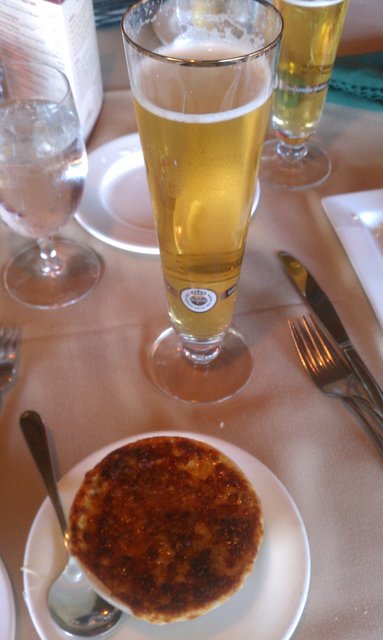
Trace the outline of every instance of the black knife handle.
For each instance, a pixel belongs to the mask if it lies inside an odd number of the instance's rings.
[[[360,357],[359,355],[353,347],[349,348],[343,348],[343,352],[352,368],[371,400],[375,405],[383,418],[383,391]]]

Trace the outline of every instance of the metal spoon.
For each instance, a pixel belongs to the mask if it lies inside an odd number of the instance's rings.
[[[79,569],[74,559],[69,555],[67,564],[63,571],[49,589],[48,598],[48,608],[53,619],[67,634],[85,637],[97,636],[110,630],[117,622],[123,613],[98,596],[91,587],[87,579]],[[25,411],[20,418],[20,425],[27,443],[41,475],[55,511],[64,537],[64,543],[67,548],[67,531],[66,520],[57,487],[45,427],[38,413],[31,411]]]

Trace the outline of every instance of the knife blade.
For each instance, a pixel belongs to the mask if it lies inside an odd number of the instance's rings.
[[[278,256],[287,274],[312,311],[324,326],[329,334],[333,338],[371,399],[377,407],[379,411],[383,416],[383,390],[356,351],[342,322],[331,302],[309,271],[295,257],[284,251],[279,251]]]

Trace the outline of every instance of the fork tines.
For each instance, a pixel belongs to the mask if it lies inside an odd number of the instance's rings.
[[[329,339],[313,316],[309,315],[295,320],[288,323],[293,340],[301,361],[307,371],[309,368],[314,374],[318,374],[322,368],[325,369],[330,367],[337,369],[340,365],[347,373],[352,371],[337,346]]]
[[[16,360],[16,354],[20,339],[21,331],[19,327],[6,327],[0,326],[0,360]]]

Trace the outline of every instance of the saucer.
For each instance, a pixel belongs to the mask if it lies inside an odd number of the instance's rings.
[[[130,442],[150,436],[165,435],[190,437],[207,443],[223,452],[239,466],[253,485],[262,503],[265,535],[252,572],[248,577],[242,589],[219,607],[200,617],[193,620],[165,625],[154,625],[124,614],[113,634],[114,640],[180,640],[196,640],[249,640],[257,630],[257,637],[263,640],[288,640],[292,635],[300,619],[307,599],[310,577],[310,554],[306,531],[301,517],[293,500],[285,488],[272,472],[252,455],[234,445],[214,437],[195,433],[176,431],[166,431],[141,434],[113,443],[94,453],[78,464],[61,479],[59,487],[64,506],[68,510],[87,470],[92,468],[111,451]],[[25,552],[23,570],[25,599],[33,622],[42,640],[61,640],[66,637],[54,624],[48,612],[46,597],[47,589],[64,564],[65,556],[61,533],[50,503],[47,498],[38,511],[29,534]]]
[[[134,133],[108,142],[89,153],[89,170],[82,200],[75,218],[84,229],[99,240],[121,249],[147,255],[158,255],[159,252],[142,150],[138,133]],[[258,204],[260,195],[259,183],[257,180],[256,191],[252,211],[252,216]]]
[[[118,248],[142,254],[155,255],[159,253],[142,151],[138,134],[132,134],[114,140],[101,146],[89,154],[89,170],[82,200],[78,211],[75,216],[80,225],[92,235],[104,242]]]
[[[0,557],[0,601],[1,613],[0,636],[0,640],[13,640],[15,636],[15,608],[14,597],[11,584],[5,565]]]

